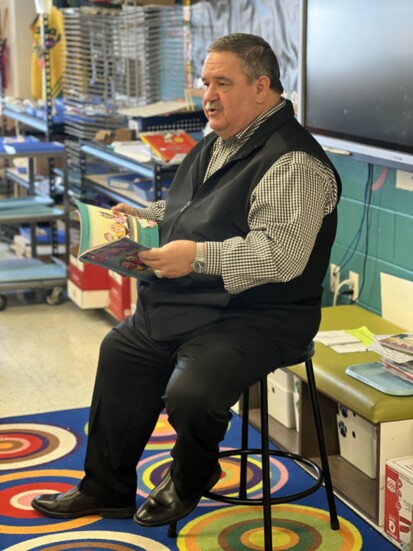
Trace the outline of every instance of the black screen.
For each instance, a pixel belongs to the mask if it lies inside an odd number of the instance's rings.
[[[413,0],[306,0],[304,4],[303,51],[304,61],[302,75],[304,82],[303,97],[303,124],[314,133],[413,154]]]

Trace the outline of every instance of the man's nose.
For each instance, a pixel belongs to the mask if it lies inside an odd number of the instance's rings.
[[[203,98],[205,103],[209,101],[213,101],[218,99],[218,97],[217,88],[212,85],[209,85],[207,89],[205,90]]]

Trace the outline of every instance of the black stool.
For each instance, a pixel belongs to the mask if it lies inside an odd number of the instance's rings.
[[[305,362],[310,399],[312,407],[321,463],[321,468],[311,460],[290,452],[269,450],[268,408],[267,395],[267,377],[261,379],[259,383],[261,416],[261,448],[254,449],[248,447],[249,412],[249,388],[243,395],[241,448],[220,452],[219,457],[240,456],[240,485],[238,497],[232,497],[210,492],[204,493],[205,497],[221,502],[237,505],[262,505],[264,520],[264,537],[265,551],[272,551],[272,530],[271,507],[274,504],[289,503],[305,497],[315,492],[324,483],[328,504],[331,530],[339,530],[339,525],[330,472],[314,374],[312,359],[314,352],[313,342],[305,355],[297,360],[294,365]],[[314,474],[314,483],[304,490],[293,494],[272,498],[270,482],[270,455],[291,459],[306,467]],[[262,485],[263,489],[262,498],[247,498],[246,484],[248,454],[261,454],[262,464]]]

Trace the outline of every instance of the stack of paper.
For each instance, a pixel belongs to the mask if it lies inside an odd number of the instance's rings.
[[[325,331],[319,331],[314,340],[323,344],[331,348],[338,353],[348,353],[363,352],[367,350],[374,338],[373,334],[369,331],[367,327],[361,327],[356,329]]]
[[[381,354],[381,362],[386,371],[413,384],[413,333],[401,333],[399,334],[377,337],[369,349]]]

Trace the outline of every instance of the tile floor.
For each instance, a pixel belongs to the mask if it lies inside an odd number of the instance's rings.
[[[70,299],[58,306],[50,306],[43,301],[40,293],[24,293],[19,291],[15,296],[7,295],[9,303],[6,309],[0,312],[0,418],[30,413],[37,413],[88,406],[90,402],[96,368],[99,345],[103,337],[116,321],[102,310],[80,310]]]

